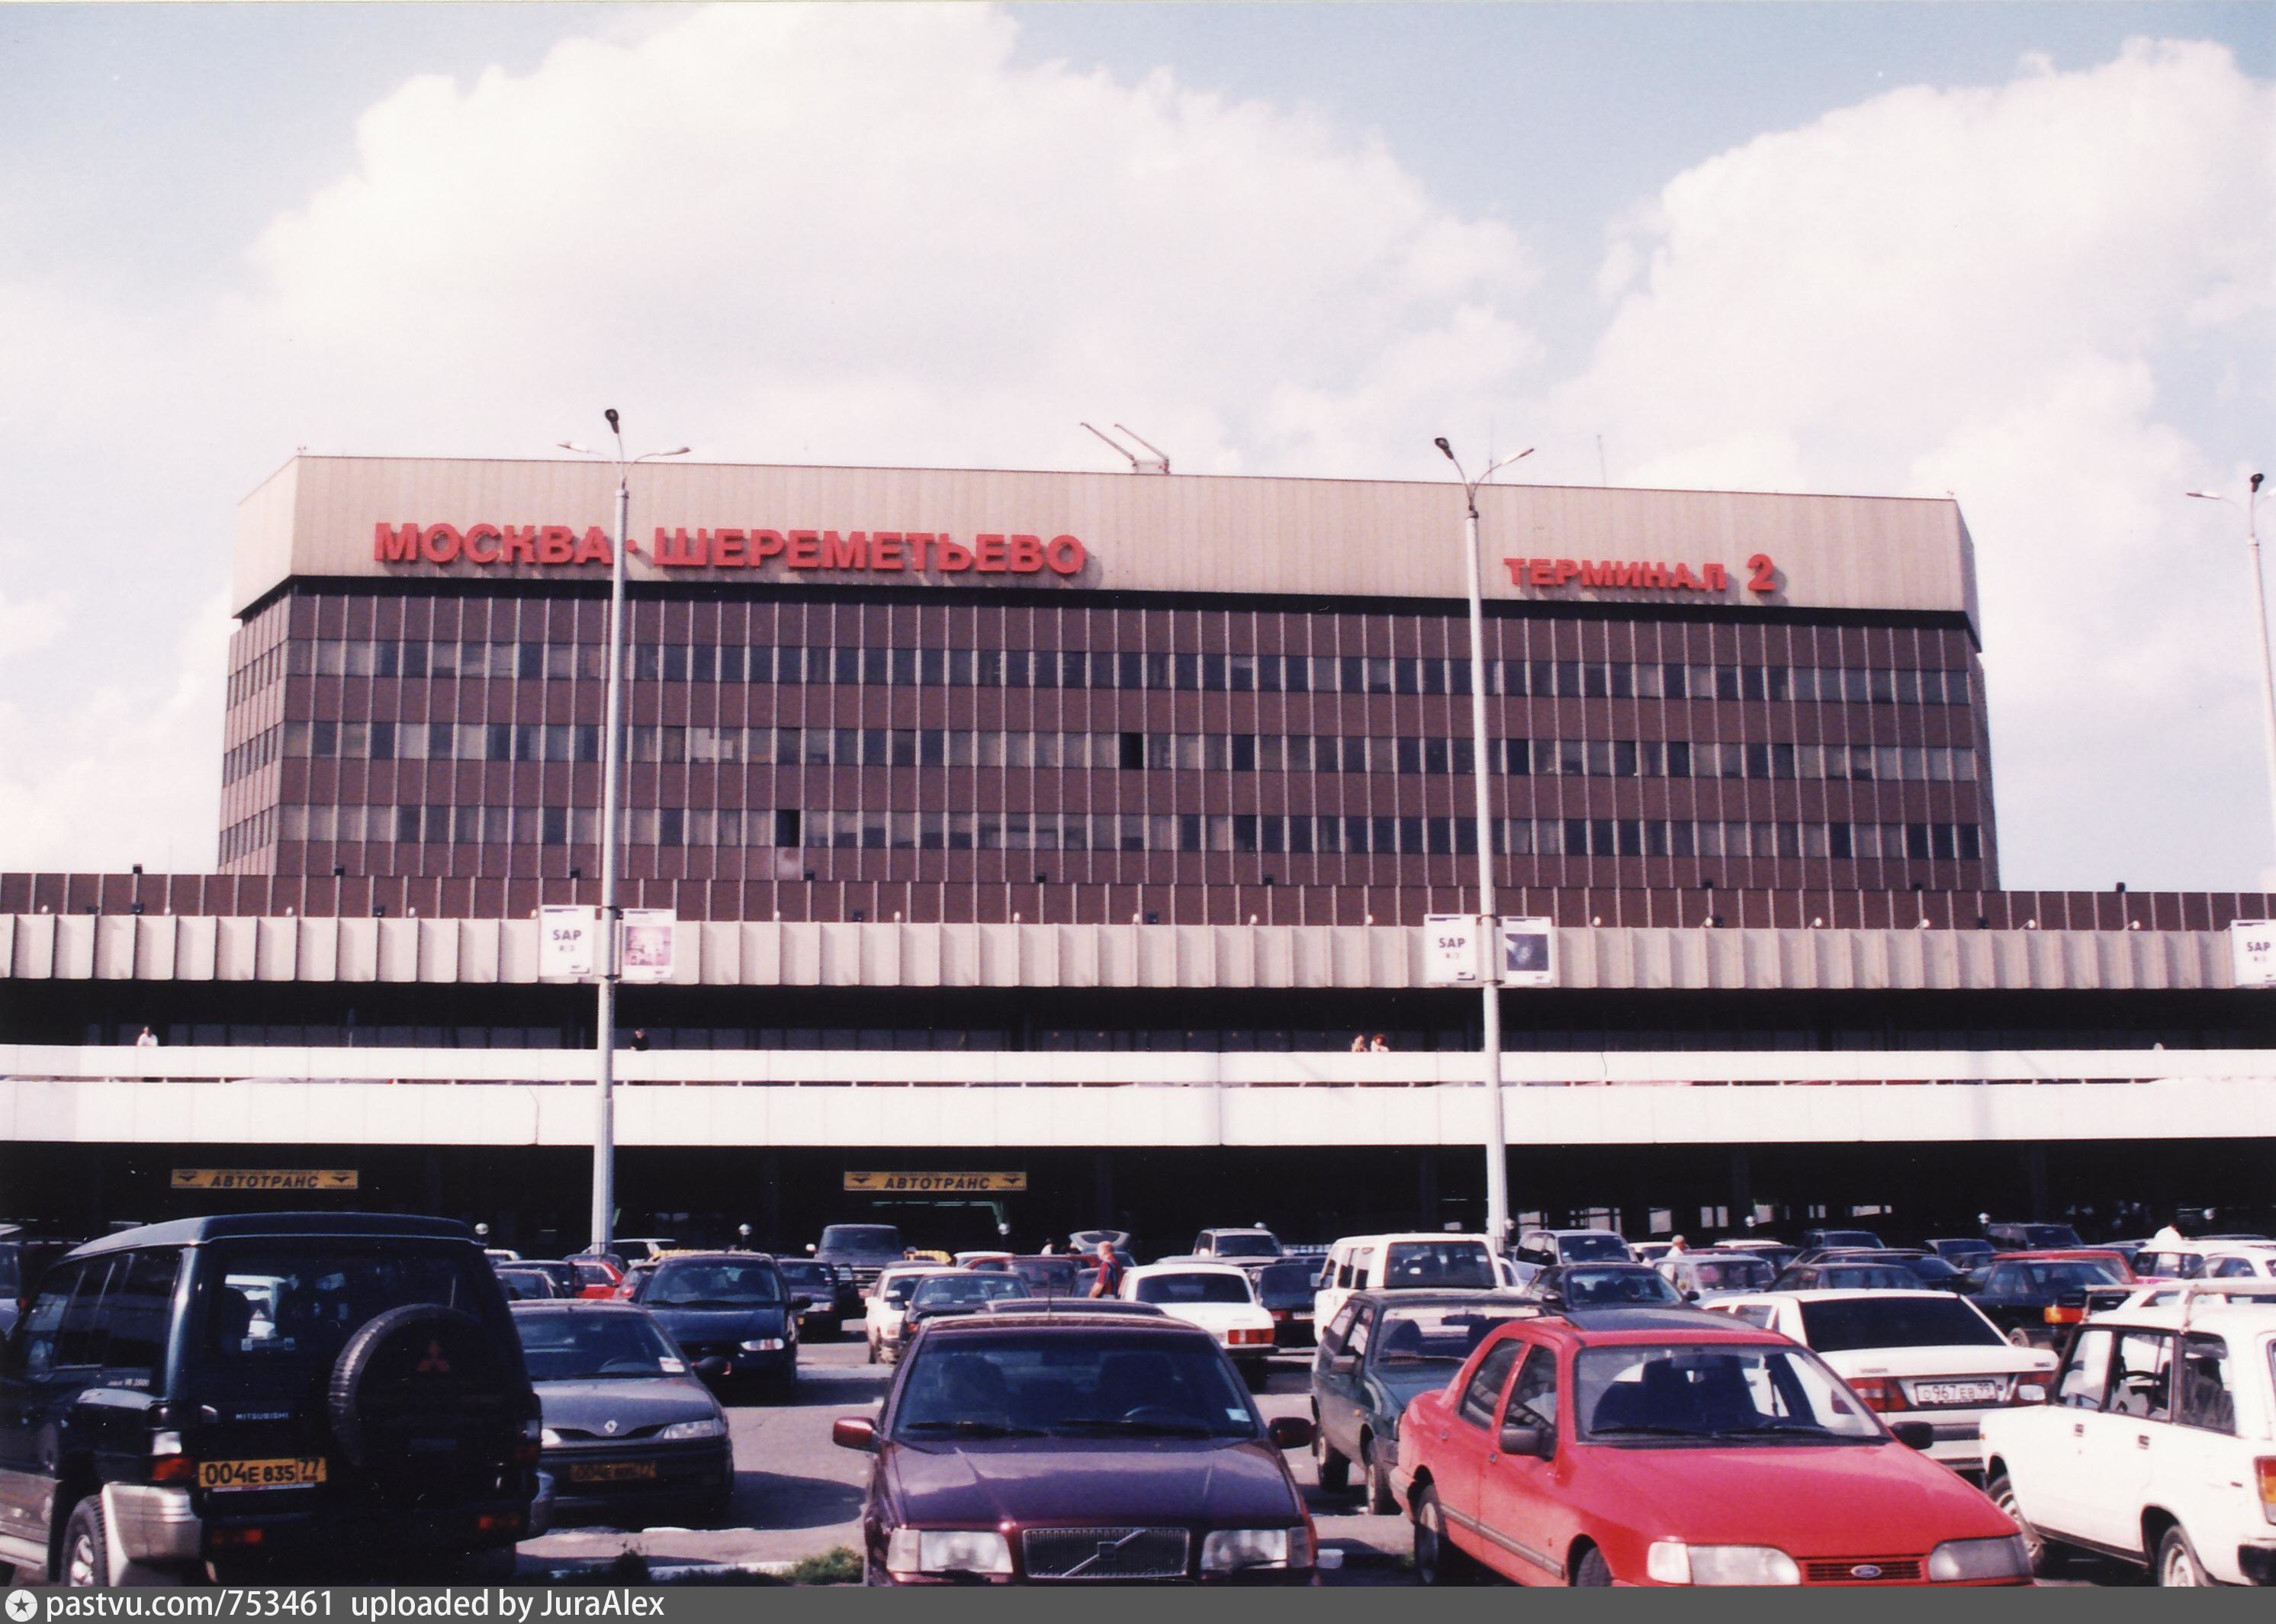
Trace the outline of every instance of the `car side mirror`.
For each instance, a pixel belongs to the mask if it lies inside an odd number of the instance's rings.
[[[1277,1448],[1286,1451],[1305,1448],[1312,1444],[1315,1435],[1314,1423],[1306,1415],[1289,1415],[1272,1418],[1267,1424],[1267,1434],[1270,1440]]]
[[[1499,1435],[1499,1450],[1504,1455],[1529,1457],[1545,1460],[1551,1458],[1554,1452],[1554,1433],[1552,1429],[1536,1423],[1510,1423],[1504,1425]]]
[[[838,1446],[866,1453],[875,1453],[876,1446],[876,1423],[872,1418],[862,1416],[842,1416],[834,1420],[832,1426],[832,1443]]]
[[[729,1372],[730,1367],[728,1362],[724,1357],[711,1356],[696,1361],[693,1368],[695,1375],[707,1379],[723,1379]]]
[[[1685,1301],[1696,1301],[1701,1294],[1698,1289],[1692,1287],[1686,1287],[1680,1289],[1680,1295]]]
[[[1935,1441],[1933,1424],[1925,1422],[1906,1421],[1892,1423],[1891,1431],[1900,1443],[1916,1451],[1927,1451]]]

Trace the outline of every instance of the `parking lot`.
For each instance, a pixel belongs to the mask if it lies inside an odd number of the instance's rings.
[[[869,1458],[832,1445],[830,1424],[836,1415],[869,1413],[884,1393],[892,1370],[867,1364],[865,1345],[858,1336],[802,1347],[800,1381],[790,1400],[736,1403],[729,1409],[738,1479],[732,1515],[717,1528],[564,1529],[522,1544],[522,1574],[611,1561],[627,1551],[641,1552],[661,1572],[686,1563],[738,1567],[793,1562],[841,1545],[859,1548],[861,1503]],[[1342,1566],[1322,1572],[1324,1584],[1377,1585],[1409,1582],[1409,1529],[1404,1518],[1360,1514],[1357,1496],[1322,1494],[1309,1452],[1294,1452],[1288,1458],[1318,1528],[1324,1551],[1339,1552]],[[1267,1418],[1309,1413],[1309,1358],[1278,1358],[1258,1406]],[[2080,1562],[2058,1584],[2128,1584],[2142,1583],[2142,1575],[2116,1564]]]

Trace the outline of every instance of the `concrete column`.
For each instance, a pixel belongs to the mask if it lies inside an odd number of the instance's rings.
[[[760,1179],[762,1207],[760,1226],[766,1247],[774,1251],[784,1251],[787,1239],[782,1233],[782,1169],[780,1151],[769,1149],[761,1157]]]
[[[1440,1204],[1438,1153],[1436,1148],[1425,1146],[1418,1152],[1417,1172],[1417,1218],[1415,1227],[1422,1231],[1436,1231],[1442,1222]]]
[[[1095,1212],[1094,1227],[1115,1227],[1112,1153],[1102,1148],[1095,1152]]]
[[[1731,1152],[1730,1183],[1730,1218],[1732,1229],[1742,1233],[1754,1207],[1749,1151],[1741,1146]]]
[[[2029,1210],[2032,1222],[2045,1221],[2049,1218],[2048,1165],[2046,1147],[2043,1144],[2032,1144],[2026,1149],[2026,1172],[2029,1192]]]

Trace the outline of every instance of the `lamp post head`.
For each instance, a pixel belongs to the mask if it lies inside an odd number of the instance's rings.
[[[620,432],[618,412],[613,408],[604,408],[603,414],[612,432]]]
[[[2257,495],[2263,482],[2265,476],[2262,473],[2256,472],[2249,476],[2249,486],[2251,492]]]
[[[1451,460],[1454,456],[1448,440],[1445,436],[1437,436],[1433,442],[1437,448]]]

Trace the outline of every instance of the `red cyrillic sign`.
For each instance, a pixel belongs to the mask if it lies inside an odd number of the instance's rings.
[[[1701,565],[1696,573],[1689,564],[1658,561],[1576,560],[1568,558],[1505,558],[1513,585],[1551,589],[1577,586],[1587,588],[1718,593],[1728,590],[1731,580],[1724,564],[1716,561]],[[1780,581],[1772,559],[1766,554],[1755,554],[1748,559],[1747,589],[1762,595],[1779,590]]]
[[[979,534],[964,543],[945,533],[715,527],[656,529],[647,556],[661,568],[736,568],[884,573],[979,573],[1078,575],[1089,557],[1083,543],[1073,535]],[[391,525],[382,520],[375,526],[374,560],[384,564],[573,566],[612,564],[611,541],[598,526],[580,533],[566,526],[503,526],[484,522],[460,528],[449,523]]]

